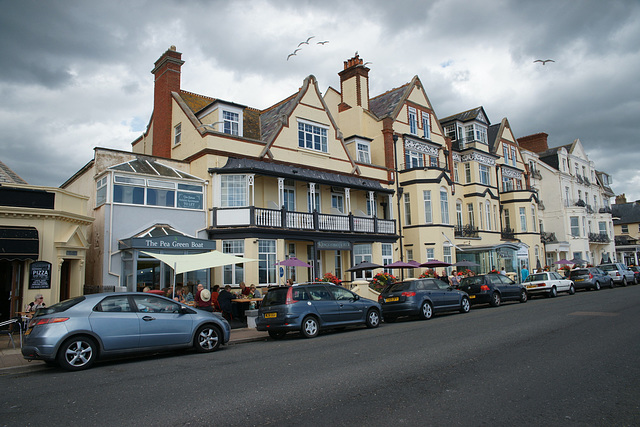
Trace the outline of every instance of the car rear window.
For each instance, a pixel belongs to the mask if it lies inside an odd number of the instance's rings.
[[[576,270],[572,270],[570,273],[570,277],[574,277],[583,275],[587,275],[589,274],[589,270],[587,269],[580,269]]]
[[[463,278],[460,283],[462,287],[463,286],[476,285],[480,285],[484,284],[484,276],[473,276],[471,277]]]
[[[265,307],[285,304],[286,300],[286,296],[289,288],[288,287],[284,288],[277,288],[268,290],[262,302],[262,306]]]
[[[411,285],[412,285],[411,282],[400,282],[395,284],[394,284],[389,288],[387,292],[405,291],[410,289]]]
[[[78,297],[72,298],[52,305],[48,307],[38,309],[35,316],[44,315],[58,313],[63,312],[83,301],[86,299],[83,295]]]
[[[605,271],[613,271],[617,270],[617,267],[614,265],[603,265],[599,266],[599,268]]]

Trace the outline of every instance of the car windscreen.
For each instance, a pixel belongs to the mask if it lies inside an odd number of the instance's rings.
[[[51,314],[63,312],[83,301],[86,299],[83,295],[78,297],[72,298],[52,305],[48,307],[37,309],[36,316]]]
[[[412,284],[411,282],[400,282],[395,284],[394,284],[388,289],[385,291],[388,292],[405,291],[410,289]]]
[[[587,269],[579,269],[575,270],[572,270],[570,273],[570,277],[575,277],[589,274],[589,270]]]
[[[599,266],[599,268],[605,271],[616,271],[617,269],[618,268],[614,265],[612,264],[608,265],[603,265]]]
[[[525,280],[525,282],[530,282],[543,281],[547,279],[547,277],[545,273],[536,273],[528,276]]]
[[[263,299],[262,306],[265,307],[285,304],[286,300],[287,293],[289,288],[278,288],[269,290]]]

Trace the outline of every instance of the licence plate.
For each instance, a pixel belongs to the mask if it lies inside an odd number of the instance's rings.
[[[470,295],[469,298],[471,299],[473,299],[477,296],[473,295]]]
[[[394,302],[399,300],[399,297],[392,297],[391,298],[387,298],[386,297],[385,302]]]
[[[526,288],[528,289],[532,288],[536,288],[538,286],[536,285],[527,285]]]
[[[584,281],[584,279],[575,279],[575,281]]]
[[[275,312],[271,312],[273,313],[265,313],[264,317],[267,318],[275,318],[277,317],[277,313]]]

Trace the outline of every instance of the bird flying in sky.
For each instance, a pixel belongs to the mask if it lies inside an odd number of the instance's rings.
[[[541,62],[543,66],[546,65],[547,62],[555,62],[554,60],[550,59],[543,60],[539,59],[532,62],[535,62],[533,63],[540,62]]]
[[[325,45],[323,44],[329,43],[328,39],[327,41],[320,41],[316,43],[318,44],[320,44]]]
[[[293,53],[292,53],[287,56],[287,59],[288,61],[291,56],[295,56],[297,55],[297,51],[302,50],[298,48],[299,49],[295,49]]]
[[[311,36],[306,39],[308,40],[299,43],[298,46],[299,47],[304,44],[308,45],[310,40],[316,36]]]

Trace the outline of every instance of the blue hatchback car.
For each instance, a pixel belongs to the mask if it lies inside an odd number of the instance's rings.
[[[265,296],[259,309],[256,321],[256,327],[258,331],[267,331],[272,338],[277,339],[284,337],[287,332],[299,330],[304,337],[309,338],[315,337],[321,329],[337,328],[352,325],[364,324],[369,328],[379,327],[381,308],[377,302],[364,298],[342,287],[324,282],[314,282],[270,289]]]
[[[103,293],[76,297],[39,310],[29,324],[22,350],[23,357],[28,360],[37,359],[52,364],[58,364],[66,370],[79,370],[88,368],[99,358],[141,352],[161,351],[173,349],[194,347],[198,352],[212,352],[230,340],[230,327],[227,321],[217,314],[191,308],[170,299],[149,293],[132,293]]]

